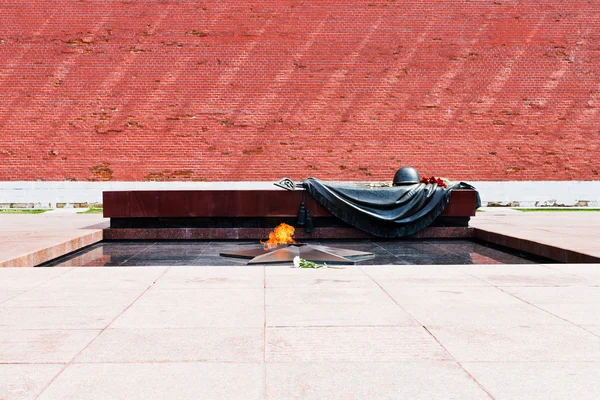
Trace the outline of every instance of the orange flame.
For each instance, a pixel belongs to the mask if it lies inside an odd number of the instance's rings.
[[[269,233],[269,239],[265,242],[261,241],[262,244],[265,245],[265,249],[272,249],[277,247],[278,245],[292,243],[296,243],[292,236],[294,235],[295,229],[294,227],[284,223],[280,223],[273,231]]]

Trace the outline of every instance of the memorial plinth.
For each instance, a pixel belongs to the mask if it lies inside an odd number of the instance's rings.
[[[103,193],[104,217],[110,218],[110,227],[104,230],[104,240],[177,240],[224,239],[265,239],[274,227],[283,222],[296,226],[295,239],[347,239],[368,238],[372,236],[342,222],[308,195],[305,200],[305,205],[313,219],[314,230],[310,233],[296,225],[297,213],[303,197],[303,190],[290,191],[276,189],[272,190],[198,190],[176,191],[108,191]],[[429,227],[408,238],[463,238],[472,236],[472,230],[468,226],[469,218],[475,215],[477,193],[473,190],[452,190],[448,204],[440,216]]]

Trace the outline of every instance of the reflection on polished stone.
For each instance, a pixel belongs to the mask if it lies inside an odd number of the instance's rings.
[[[102,242],[42,265],[46,267],[57,266],[87,266],[91,267],[106,266],[178,266],[186,265],[197,266],[246,266],[248,261],[243,259],[219,257],[219,254],[255,249],[257,245],[256,241],[210,241],[176,242],[160,241],[162,242]],[[546,263],[551,261],[535,259],[525,254],[517,254],[468,240],[397,240],[393,241],[375,240],[322,240],[305,242],[318,248],[322,246],[337,247],[353,251],[372,253],[374,257],[355,259],[355,265],[406,265],[465,264],[524,264],[542,261]]]

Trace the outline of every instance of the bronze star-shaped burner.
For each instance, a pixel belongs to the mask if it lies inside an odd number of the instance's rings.
[[[374,257],[373,253],[316,245],[301,243],[296,243],[278,246],[272,249],[266,249],[262,246],[251,249],[232,252],[226,252],[220,253],[220,256],[238,258],[249,259],[248,264],[263,264],[292,262],[295,256],[317,263],[340,264],[355,264],[355,262]]]

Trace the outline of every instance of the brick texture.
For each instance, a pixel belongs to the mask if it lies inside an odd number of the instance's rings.
[[[0,180],[162,180],[233,181],[315,177],[344,180],[389,180],[401,165],[414,165],[422,174],[467,180],[600,180],[600,2],[589,0],[511,0],[301,1],[297,0],[229,1],[154,0],[134,1],[65,1],[13,0],[0,2]]]

